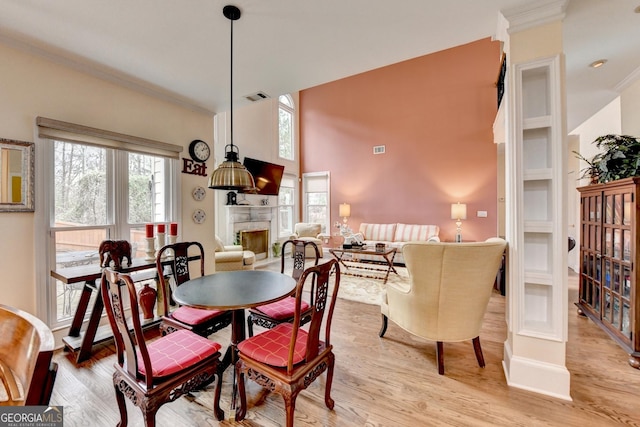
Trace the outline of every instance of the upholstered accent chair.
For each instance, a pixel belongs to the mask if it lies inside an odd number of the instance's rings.
[[[323,372],[327,371],[325,386],[325,405],[332,410],[335,402],[330,396],[335,360],[330,341],[331,322],[338,293],[340,278],[340,270],[336,259],[322,264],[306,269],[299,280],[295,292],[295,315],[292,323],[282,323],[273,328],[238,343],[239,359],[236,364],[236,373],[241,406],[236,412],[236,421],[242,421],[246,415],[247,405],[244,376],[264,387],[283,396],[286,412],[286,427],[293,427],[295,406],[297,395],[319,377]],[[309,305],[312,315],[308,328],[301,328],[303,292],[311,292],[313,302]],[[324,340],[321,340],[321,330],[324,331]]]
[[[269,329],[274,327],[281,323],[287,322],[289,323],[293,322],[295,313],[296,301],[294,297],[290,296],[278,301],[260,306],[249,310],[247,321],[249,336],[253,337],[253,325],[255,324]],[[292,278],[298,281],[302,275],[305,269],[305,262],[307,258],[305,254],[309,248],[313,249],[315,254],[313,265],[318,265],[320,256],[318,247],[314,242],[302,240],[288,240],[282,244],[281,261],[281,273],[285,273],[286,250],[290,245],[293,256],[293,261],[291,273]],[[301,303],[302,307],[302,312],[301,325],[308,323],[311,319],[311,312],[309,304],[304,299]]]
[[[480,344],[479,335],[483,320],[506,245],[505,240],[498,238],[491,238],[484,242],[466,243],[412,242],[404,244],[403,251],[410,278],[409,284],[399,284],[387,283],[387,289],[381,304],[382,324],[379,336],[383,337],[387,329],[388,319],[412,334],[436,342],[437,364],[439,374],[444,374],[444,364],[443,343],[472,340],[479,367],[484,367],[485,363]]]
[[[155,414],[162,405],[209,383],[216,378],[220,381],[218,372],[220,360],[220,344],[184,329],[161,337],[151,342],[147,342],[142,329],[136,289],[130,276],[105,267],[102,274],[101,289],[110,326],[114,334],[117,359],[113,381],[120,417],[119,426],[126,426],[128,421],[126,398],[141,409],[146,427],[155,426]],[[125,300],[130,304],[130,315],[127,315],[124,305]]]
[[[162,310],[163,315],[160,328],[163,335],[182,329],[186,329],[205,337],[231,324],[232,318],[232,311],[212,310],[183,306],[172,309],[170,304],[172,292],[170,280],[171,277],[176,287],[191,279],[190,263],[195,263],[199,266],[195,278],[204,275],[205,256],[203,246],[198,242],[179,242],[174,244],[166,245],[158,251],[156,258],[156,265],[159,284],[160,302],[163,306]],[[169,267],[165,268],[168,260]]]
[[[216,236],[215,255],[215,268],[217,272],[222,271],[253,270],[255,262],[255,255],[253,251],[243,249],[242,245],[224,245],[222,241]]]
[[[296,223],[294,226],[294,232],[290,237],[291,240],[297,240],[310,241],[316,244],[321,258],[323,257],[323,252],[322,247],[323,241],[329,237],[322,233],[322,225],[318,223]],[[305,255],[310,258],[315,257],[315,250],[309,246]]]

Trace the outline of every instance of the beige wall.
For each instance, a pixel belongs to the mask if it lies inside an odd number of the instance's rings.
[[[634,83],[632,84],[623,91],[620,97],[621,107],[621,133],[638,137],[640,137],[640,78]]]
[[[36,116],[42,116],[184,146],[186,148],[192,139],[202,139],[213,145],[213,122],[212,115],[187,109],[82,73],[67,67],[0,44],[0,137],[37,142],[34,133]],[[44,306],[37,301],[42,299],[42,291],[47,285],[36,272],[44,263],[36,258],[36,249],[46,241],[37,229],[37,213],[0,213],[0,301],[44,317],[37,309]],[[203,203],[192,201],[191,190],[197,185],[206,186],[207,179],[179,173],[183,198],[181,213],[180,236],[182,240],[200,240],[209,254],[213,252],[213,228],[214,220],[213,197],[209,194]],[[196,225],[191,219],[191,213],[197,207],[204,209],[209,215],[204,225]],[[36,195],[41,191],[42,177],[40,170],[36,170]],[[36,197],[36,211],[42,211],[41,201]],[[208,160],[208,172],[213,169],[214,159]],[[188,157],[186,150],[180,157]]]

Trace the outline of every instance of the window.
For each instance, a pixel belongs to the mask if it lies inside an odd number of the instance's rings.
[[[329,172],[320,172],[316,173],[311,173],[303,174],[303,182],[304,222],[318,223],[322,224],[322,232],[327,233],[330,229],[330,217],[329,213],[330,199],[330,181]]]
[[[293,175],[285,174],[282,179],[278,198],[279,226],[279,233],[280,237],[287,237],[293,234],[295,200],[296,177]]]
[[[290,95],[280,95],[279,100],[279,157],[288,160],[294,160],[295,156],[294,147],[294,143],[295,139],[294,134],[294,115],[295,111],[293,101]]]
[[[120,142],[121,148],[87,138],[91,143],[71,142],[83,139],[83,134],[58,138],[62,133],[51,135],[41,129],[40,136],[45,138],[42,145],[46,165],[45,180],[48,184],[44,205],[47,242],[43,242],[48,262],[46,270],[99,263],[98,246],[103,239],[127,240],[132,244],[132,258],[144,258],[146,245],[144,224],[154,222],[167,223],[176,219],[177,209],[174,202],[176,190],[177,163],[177,152],[173,155],[157,150],[140,148],[133,152],[125,148],[136,148]],[[47,306],[49,323],[51,327],[67,323],[73,315],[84,283],[66,284],[47,276],[49,296]],[[160,147],[168,148],[169,144],[154,142]]]

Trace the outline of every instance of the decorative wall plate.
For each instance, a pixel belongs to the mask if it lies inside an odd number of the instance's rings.
[[[197,224],[203,224],[206,219],[206,213],[201,209],[195,209],[192,216],[193,221]]]
[[[192,194],[193,198],[197,201],[201,201],[205,199],[206,195],[206,191],[203,187],[199,186],[196,186],[192,192]]]

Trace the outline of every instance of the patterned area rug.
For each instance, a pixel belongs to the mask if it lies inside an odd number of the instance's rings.
[[[372,305],[379,305],[382,293],[386,286],[383,282],[383,274],[375,271],[367,271],[367,274],[375,275],[381,278],[372,278],[362,277],[362,270],[350,268],[346,271],[355,275],[344,274],[345,269],[341,264],[341,281],[338,296],[340,298]],[[387,283],[408,283],[408,273],[406,267],[395,266],[397,273],[390,272]],[[280,262],[272,262],[265,265],[259,266],[260,269],[267,269],[273,271],[280,271]],[[289,271],[290,266],[288,263],[285,267],[285,271]]]
[[[341,298],[366,304],[379,305],[381,296],[386,285],[383,283],[384,273],[372,272],[367,271],[365,274],[377,275],[381,278],[373,278],[363,277],[361,272],[351,268],[346,270],[347,273],[353,273],[353,275],[349,274],[345,274],[345,269],[341,265],[341,275],[340,288],[338,294],[339,298]],[[398,275],[390,271],[387,283],[408,283],[409,279],[407,269],[404,267],[395,266]]]

